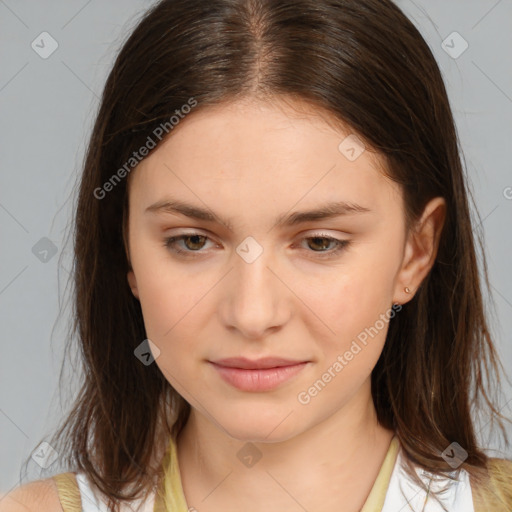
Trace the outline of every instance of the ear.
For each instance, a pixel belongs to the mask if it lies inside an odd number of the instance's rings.
[[[128,282],[133,294],[136,298],[140,300],[138,292],[137,284],[135,275],[133,270],[129,270],[127,274],[127,278]]]
[[[443,197],[436,197],[427,204],[421,218],[410,232],[405,247],[402,266],[397,276],[394,293],[394,303],[403,304],[410,301],[434,264],[437,254],[440,238],[446,215],[446,203]],[[406,287],[410,289],[410,293],[405,292]]]

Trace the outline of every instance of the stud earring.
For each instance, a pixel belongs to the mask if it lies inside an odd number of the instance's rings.
[[[411,293],[410,289],[407,287],[405,287],[405,292],[407,293]]]

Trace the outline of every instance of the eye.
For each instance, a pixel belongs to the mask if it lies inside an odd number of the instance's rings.
[[[187,257],[196,257],[193,253],[204,252],[199,250],[204,246],[205,241],[210,239],[208,237],[196,232],[190,232],[192,233],[187,233],[177,236],[169,237],[164,240],[164,246],[168,249],[177,254],[186,256]],[[185,243],[185,251],[177,246],[177,241]]]
[[[189,232],[177,236],[169,237],[164,239],[164,247],[180,256],[193,258],[207,251],[202,251],[206,243],[210,238],[198,232]],[[315,254],[315,257],[324,258],[334,257],[351,243],[347,240],[342,240],[323,234],[315,234],[312,236],[301,238],[301,242],[306,241],[308,246],[314,250],[306,251]],[[330,244],[334,245],[333,249],[328,248]],[[184,244],[180,247],[177,242],[181,242]]]
[[[307,252],[320,253],[322,254],[317,255],[321,258],[325,258],[332,257],[336,255],[348,246],[351,243],[347,240],[342,240],[323,234],[315,234],[312,236],[306,237],[301,240],[306,241],[308,247],[312,247],[315,249]],[[334,244],[334,248],[330,250],[328,248],[329,244]]]

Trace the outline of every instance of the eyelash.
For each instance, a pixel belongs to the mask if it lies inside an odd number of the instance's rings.
[[[197,232],[191,232],[189,233],[185,233],[178,236],[169,237],[164,239],[164,247],[178,255],[187,258],[193,258],[200,257],[200,255],[203,251],[199,250],[197,251],[183,250],[176,247],[176,242],[190,237],[197,236],[203,237],[209,240],[207,236]],[[328,240],[337,244],[336,248],[334,250],[326,251],[307,251],[318,255],[319,258],[323,259],[332,258],[349,246],[350,241],[346,240],[341,240],[330,236],[324,235],[319,233],[311,236],[305,237],[301,240],[321,239]]]

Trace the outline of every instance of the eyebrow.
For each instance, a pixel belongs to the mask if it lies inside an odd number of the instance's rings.
[[[368,213],[372,210],[364,206],[350,202],[339,201],[337,202],[331,202],[310,210],[283,214],[278,217],[275,222],[275,226],[295,226],[303,223],[327,219],[341,216]],[[199,207],[185,202],[171,199],[166,199],[157,202],[146,208],[144,213],[160,213],[179,214],[193,219],[216,223],[225,225],[229,230],[232,230],[232,219],[224,219],[210,210],[206,208]]]

